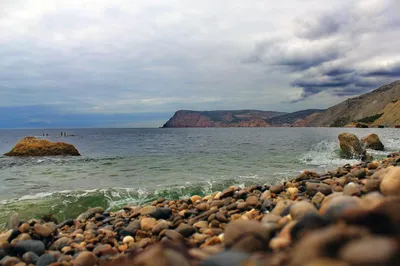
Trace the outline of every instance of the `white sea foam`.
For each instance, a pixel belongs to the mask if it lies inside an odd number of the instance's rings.
[[[316,145],[309,151],[299,158],[302,164],[314,166],[319,167],[323,167],[339,165],[350,164],[354,164],[360,161],[353,159],[345,159],[340,157],[340,151],[337,142],[322,141]]]

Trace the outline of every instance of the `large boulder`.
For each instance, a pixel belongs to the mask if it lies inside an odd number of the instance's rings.
[[[367,148],[377,150],[383,150],[384,148],[384,146],[380,140],[377,134],[371,134],[361,139],[361,141],[365,146]]]
[[[19,141],[16,145],[10,152],[3,154],[6,156],[54,156],[63,155],[80,156],[79,152],[72,144],[68,144],[63,142],[51,142],[47,140],[40,140],[33,137],[26,137]]]
[[[362,146],[360,141],[356,135],[349,133],[342,133],[338,135],[339,143],[341,149],[344,155],[349,158],[359,157],[363,157],[365,154],[365,150]]]

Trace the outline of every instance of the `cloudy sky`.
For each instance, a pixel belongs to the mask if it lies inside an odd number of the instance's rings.
[[[215,109],[251,109],[293,111],[309,108],[325,108],[353,96],[361,94],[400,78],[400,0],[283,0],[279,1],[265,0],[156,0],[0,0],[0,127],[160,126],[178,109],[208,110]]]

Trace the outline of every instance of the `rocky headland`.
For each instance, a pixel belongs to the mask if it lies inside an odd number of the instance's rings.
[[[168,128],[193,127],[400,127],[400,94],[400,80],[395,82],[382,86],[368,93],[356,97],[350,98],[340,103],[325,110],[313,109],[303,110],[291,113],[282,113],[270,111],[246,110],[216,111],[203,111],[181,110],[176,112],[163,127]]]
[[[21,140],[13,147],[11,151],[4,154],[6,156],[60,156],[58,155],[80,156],[78,150],[71,144],[63,142],[51,142],[47,140],[37,139],[34,137],[26,137]]]
[[[116,212],[105,211],[102,207],[94,207],[74,219],[58,222],[50,215],[41,219],[20,220],[18,215],[11,216],[7,230],[0,234],[0,265],[16,265],[20,266],[29,265],[76,265],[83,266],[106,265],[140,265],[144,266],[191,265],[216,266],[223,265],[306,265],[310,266],[337,265],[343,266],[400,265],[400,167],[400,152],[392,154],[380,161],[361,162],[353,165],[348,164],[324,173],[306,171],[282,183],[244,187],[233,186],[209,195],[193,195],[189,198],[173,199],[160,198],[144,206],[128,205]]]

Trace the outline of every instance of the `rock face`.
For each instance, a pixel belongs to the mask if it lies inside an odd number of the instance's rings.
[[[383,86],[370,92],[347,100],[325,110],[315,109],[311,109],[303,110],[291,113],[282,113],[269,111],[249,110],[211,111],[197,111],[183,110],[177,111],[169,121],[163,125],[163,128],[198,127],[301,127],[379,127],[377,126],[389,127],[400,126],[400,80]]]
[[[19,141],[16,145],[10,152],[3,154],[6,156],[54,156],[63,155],[80,156],[78,151],[72,144],[68,144],[63,142],[51,142],[47,140],[40,140],[33,137],[26,137]]]
[[[386,107],[379,113],[383,113],[382,114],[378,119],[373,122],[373,125],[377,126],[381,125],[388,126],[393,126],[400,125],[400,97],[396,99],[392,100],[392,102],[386,105]]]
[[[400,98],[400,80],[383,86],[369,93],[364,94],[357,97],[351,98],[341,103],[329,108],[311,122],[310,126],[325,127],[342,127],[354,121],[362,120],[369,117],[374,117],[378,118],[378,114],[384,114],[376,121],[380,124],[387,126],[395,126],[396,121],[400,122],[398,118],[400,117],[399,104],[397,106],[393,105],[393,101]],[[388,109],[384,109],[387,107],[388,105]]]
[[[238,110],[204,111],[199,111],[181,110],[176,112],[172,118],[168,122],[164,124],[163,128],[171,128],[194,127],[268,127],[269,125],[267,119],[283,114],[285,114],[281,112],[252,110]]]
[[[371,134],[361,139],[361,142],[364,143],[366,148],[377,150],[384,150],[384,146],[377,135],[375,134]]]
[[[268,119],[268,123],[272,126],[297,127],[307,127],[314,118],[326,110],[318,109],[306,109],[308,110],[303,110],[287,114],[285,114]]]
[[[365,152],[366,151],[362,148],[361,143],[357,136],[353,134],[347,133],[342,133],[338,135],[339,143],[339,144],[342,151],[345,156],[350,158],[354,157],[358,157],[362,156]]]

